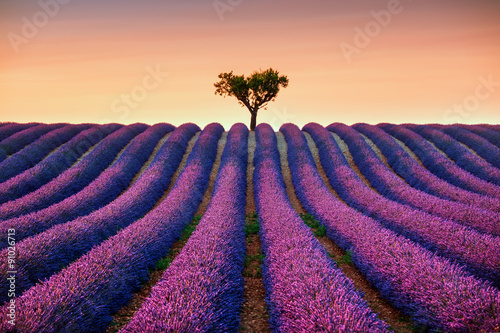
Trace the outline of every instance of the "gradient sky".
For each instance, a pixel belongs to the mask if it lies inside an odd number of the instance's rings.
[[[259,112],[258,122],[268,122],[277,130],[283,122],[293,122],[301,126],[311,121],[326,125],[336,121],[351,124],[358,122],[427,123],[500,123],[500,0],[428,0],[352,1],[176,0],[106,0],[8,0],[0,2],[0,121],[149,123],[168,122],[177,125],[186,122],[194,122],[201,126],[217,121],[227,129],[235,122],[249,124],[250,116],[247,110],[239,106],[234,98],[215,96],[213,84],[219,73],[233,70],[237,74],[248,74],[257,69],[273,68],[288,76],[290,83],[266,109]],[[155,81],[149,73],[156,70],[162,73]],[[377,22],[373,13],[379,13],[384,21]],[[55,11],[47,15],[42,7]],[[135,95],[126,105],[125,98]],[[370,34],[363,38],[358,31]]]

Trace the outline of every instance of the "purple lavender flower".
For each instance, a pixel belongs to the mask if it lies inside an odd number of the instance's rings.
[[[0,163],[0,183],[34,166],[50,153],[54,149],[70,140],[83,130],[90,128],[91,124],[81,124],[79,125],[67,125],[51,131],[32,143],[23,148],[19,151]],[[0,153],[1,154],[3,150]]]
[[[16,329],[20,331],[41,332],[56,332],[64,330],[70,332],[101,332],[111,321],[110,314],[116,311],[129,300],[133,293],[148,275],[148,268],[152,268],[159,259],[164,256],[181,233],[188,221],[191,220],[203,197],[217,150],[217,143],[224,129],[218,124],[209,124],[198,139],[187,161],[186,165],[167,198],[142,218],[122,230],[104,242],[103,230],[95,231],[93,237],[83,237],[80,242],[89,242],[94,241],[97,246],[88,253],[57,274],[53,275],[47,280],[35,286],[16,299],[16,304],[23,309],[16,318]],[[0,325],[0,332],[11,327],[5,320]],[[6,316],[7,307],[5,304],[0,310],[1,315]],[[80,228],[92,229],[96,227],[80,225]]]
[[[405,143],[419,158],[427,169],[436,175],[452,184],[467,190],[486,195],[500,199],[500,187],[479,178],[464,170],[438,152],[437,150],[420,135],[402,126],[390,124],[378,124],[377,126]]]
[[[438,256],[409,240],[383,227],[376,221],[341,202],[329,192],[318,173],[309,149],[298,149],[294,147],[308,147],[304,136],[294,124],[284,124],[280,130],[292,146],[288,150],[288,159],[296,192],[303,206],[321,223],[325,226],[328,236],[344,249],[352,251],[352,259],[355,264],[373,285],[378,288],[382,295],[414,318],[417,323],[448,331],[491,331],[500,325],[500,291],[483,280],[476,278],[449,260]]]
[[[50,181],[73,165],[87,150],[96,144],[106,136],[124,126],[123,125],[113,124],[97,125],[89,129],[82,132],[61,147],[55,152],[33,167],[6,181],[0,184],[0,204],[12,200],[16,199],[33,191],[39,188]]]
[[[424,167],[418,164],[393,138],[379,127],[362,123],[359,123],[352,126],[356,130],[365,135],[377,145],[387,159],[387,162],[397,174],[404,178],[411,186],[428,193],[442,198],[460,202],[466,204],[483,208],[500,213],[500,200],[488,196],[465,190],[449,183],[435,175]],[[465,214],[474,215],[472,210],[467,209],[456,211],[455,214]]]
[[[192,235],[179,254],[164,273],[162,277],[142,306],[129,323],[121,332],[167,331],[178,332],[236,332],[239,327],[239,320],[243,296],[244,281],[242,275],[245,256],[245,217],[246,173],[248,128],[242,124],[235,124],[229,132],[226,145],[221,159],[221,163],[215,183],[211,200],[206,212]]]
[[[465,170],[478,177],[497,185],[500,185],[500,169],[496,168],[471,152],[453,138],[439,130],[431,126],[406,124],[405,127],[411,129],[421,135],[428,140],[432,142],[440,149],[446,153],[448,157],[452,159],[456,164]],[[495,151],[490,151],[490,155],[495,155]],[[497,153],[496,158],[500,157]]]
[[[254,191],[260,225],[260,234],[264,258],[262,271],[266,290],[266,301],[271,317],[271,330],[278,332],[330,332],[339,331],[362,332],[387,332],[387,325],[376,317],[362,298],[360,293],[356,291],[353,284],[328,257],[326,251],[291,206],[287,196],[281,169],[275,134],[268,124],[260,124],[256,129],[257,148],[255,154]]]
[[[16,242],[43,231],[55,225],[69,221],[81,216],[86,215],[104,206],[116,198],[128,187],[131,180],[147,160],[158,142],[166,133],[172,131],[174,127],[168,124],[157,124],[150,127],[145,131],[133,139],[132,143],[127,147],[115,163],[107,169],[81,191],[59,202],[41,210],[0,222],[0,249],[7,247],[8,229],[16,229]]]
[[[60,201],[84,188],[96,177],[109,166],[119,152],[123,148],[136,136],[148,128],[150,126],[143,124],[133,124],[125,127],[109,136],[105,139],[89,154],[73,167],[60,175],[55,179],[39,188],[39,189],[18,199],[0,205],[0,219],[5,219],[22,215],[34,211],[42,209]]]

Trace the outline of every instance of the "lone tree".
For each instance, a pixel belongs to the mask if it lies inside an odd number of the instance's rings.
[[[256,126],[257,113],[260,108],[266,109],[266,104],[270,101],[274,101],[281,87],[287,87],[289,82],[287,76],[280,76],[279,73],[271,68],[264,71],[255,71],[248,77],[234,75],[232,71],[229,73],[222,73],[218,76],[221,80],[213,85],[216,87],[215,93],[224,96],[234,96],[242,106],[246,106],[251,114],[250,130],[253,131]]]

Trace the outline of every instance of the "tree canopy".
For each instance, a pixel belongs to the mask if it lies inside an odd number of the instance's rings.
[[[256,126],[256,118],[258,110],[261,108],[265,109],[268,102],[274,101],[281,87],[286,88],[289,82],[287,76],[280,76],[278,72],[270,68],[265,70],[254,71],[250,76],[246,77],[243,75],[234,75],[233,72],[219,74],[220,81],[214,84],[216,89],[215,93],[224,97],[229,96],[235,97],[240,105],[247,107],[251,114],[251,122],[250,129],[254,130]]]

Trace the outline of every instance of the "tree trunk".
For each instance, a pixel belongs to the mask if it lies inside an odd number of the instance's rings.
[[[254,131],[256,126],[257,112],[255,111],[253,112],[251,112],[251,119],[250,130],[253,131]]]

